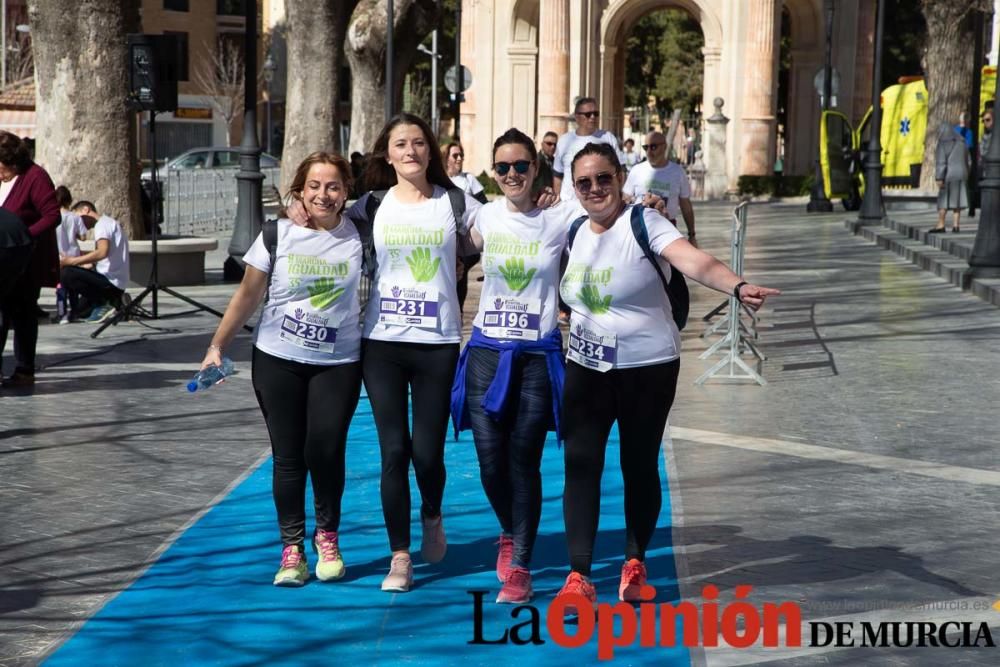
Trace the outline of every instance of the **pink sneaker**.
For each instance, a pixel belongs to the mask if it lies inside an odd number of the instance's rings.
[[[497,603],[502,603],[521,604],[529,602],[533,595],[532,581],[530,573],[526,568],[518,567],[513,567],[510,571],[508,576],[496,600]]]
[[[514,544],[512,538],[501,535],[497,544],[499,545],[498,554],[496,565],[497,580],[505,584],[511,571],[511,564]]]
[[[619,593],[620,600],[626,602],[641,602],[640,595],[640,590],[647,582],[647,574],[645,566],[640,560],[632,558],[623,565],[620,582]]]
[[[568,594],[575,594],[583,596],[591,603],[592,607],[596,608],[597,597],[595,588],[589,579],[573,570],[568,576],[564,585],[557,596]],[[564,609],[565,615],[579,615],[579,611],[574,605],[567,605]]]

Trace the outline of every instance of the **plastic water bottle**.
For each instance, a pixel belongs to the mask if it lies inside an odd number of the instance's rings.
[[[210,366],[198,372],[187,385],[187,391],[192,392],[209,388],[232,374],[234,368],[233,363],[228,357],[223,357],[221,368],[215,365]]]
[[[69,313],[68,314],[69,307],[66,289],[60,284],[57,285],[56,291],[57,313],[60,318],[68,317]]]

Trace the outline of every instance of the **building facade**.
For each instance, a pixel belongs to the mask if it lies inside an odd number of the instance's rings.
[[[780,128],[784,146],[783,165],[785,174],[809,173],[817,152],[819,103],[814,81],[824,62],[825,24],[823,0],[462,0],[462,61],[472,71],[473,82],[462,107],[462,135],[467,165],[476,171],[489,167],[492,140],[511,126],[538,135],[550,129],[562,133],[572,126],[572,107],[575,99],[586,95],[599,100],[603,127],[621,135],[625,125],[625,41],[631,27],[642,17],[659,9],[676,8],[686,11],[699,23],[704,36],[703,111],[711,115],[713,98],[722,97],[727,118],[726,174],[732,186],[740,175],[772,174],[778,154],[778,115],[779,81],[787,81],[785,91],[787,127]],[[866,0],[836,0],[833,27],[833,64],[841,82],[835,106],[857,119],[870,104],[875,2]],[[782,19],[786,22],[789,52],[784,69],[779,62]]]

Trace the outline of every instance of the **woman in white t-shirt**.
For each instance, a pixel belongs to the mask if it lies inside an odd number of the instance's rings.
[[[317,527],[312,540],[318,555],[315,576],[324,581],[342,578],[346,569],[337,543],[345,476],[346,434],[359,399],[361,383],[361,341],[359,289],[363,246],[357,228],[343,213],[350,186],[350,166],[340,155],[318,152],[307,157],[298,168],[289,189],[289,198],[302,203],[312,225],[298,226],[285,219],[278,219],[272,266],[272,251],[261,232],[244,258],[247,270],[202,361],[202,368],[222,364],[223,351],[267,295],[255,333],[252,361],[253,386],[268,428],[274,459],[273,490],[283,548],[281,562],[273,583],[278,586],[301,586],[309,577],[305,554],[305,491],[307,474],[312,480]]]
[[[457,257],[473,251],[466,230],[482,204],[465,194],[457,192],[446,173],[435,138],[426,123],[415,115],[403,113],[391,119],[377,136],[362,180],[373,191],[360,198],[347,214],[370,238],[371,294],[367,304],[363,332],[363,375],[379,438],[382,463],[380,492],[392,556],[389,572],[382,584],[382,591],[407,592],[412,584],[413,569],[410,554],[410,529],[411,519],[409,469],[412,464],[421,496],[422,558],[433,564],[443,559],[447,546],[441,513],[445,477],[444,454],[450,392],[461,341],[461,323],[456,271]],[[412,399],[412,429],[407,405]]]
[[[543,210],[537,206],[532,188],[538,169],[538,154],[531,138],[513,128],[497,139],[493,149],[494,178],[506,196],[482,207],[471,233],[474,244],[483,252],[484,283],[471,338],[461,356],[452,391],[452,417],[457,431],[472,427],[483,487],[501,526],[496,572],[503,585],[496,602],[528,603],[533,593],[529,566],[541,514],[541,485],[540,464],[546,432],[554,428],[559,434],[559,417],[564,371],[561,335],[558,326],[558,282],[569,222],[582,211],[575,203],[565,203]]]
[[[590,144],[574,156],[572,167],[573,186],[587,215],[574,239],[560,287],[562,297],[571,308],[570,339],[563,407],[566,477],[564,496],[564,516],[572,570],[560,594],[576,593],[596,602],[596,592],[589,578],[600,507],[600,485],[607,439],[615,421],[619,422],[620,460],[624,485],[626,548],[619,589],[620,600],[638,602],[640,588],[646,583],[645,552],[656,526],[661,504],[659,469],[660,442],[675,393],[679,368],[680,338],[663,283],[645,258],[630,224],[631,211],[622,200],[623,171],[616,152],[608,145]],[[740,301],[755,309],[778,290],[748,284],[718,260],[689,244],[671,223],[653,209],[642,210],[651,249],[656,254],[663,274],[669,278],[672,266],[710,288],[737,295]]]

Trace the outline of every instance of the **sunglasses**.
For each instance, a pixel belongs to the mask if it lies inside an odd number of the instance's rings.
[[[512,166],[516,173],[524,175],[528,171],[531,165],[531,161],[525,160],[517,160],[512,163],[508,162],[496,162],[493,167],[498,176],[505,176],[510,170]]]
[[[452,154],[450,157],[453,159],[464,159],[464,154],[460,153],[455,153],[457,154]]]
[[[589,119],[594,119],[599,118],[599,111],[590,111],[586,112],[576,112],[576,115],[579,115]]]
[[[648,151],[657,149],[664,145],[661,143],[653,143],[649,144],[645,144],[641,146],[643,150]]]
[[[550,141],[547,141],[543,142],[543,145],[550,147],[552,146],[556,146],[556,142]]]
[[[599,191],[605,191],[613,186],[616,174],[603,172],[598,174],[592,179],[587,177],[579,178],[574,181],[574,186],[577,191],[584,195],[588,195],[595,187]]]

